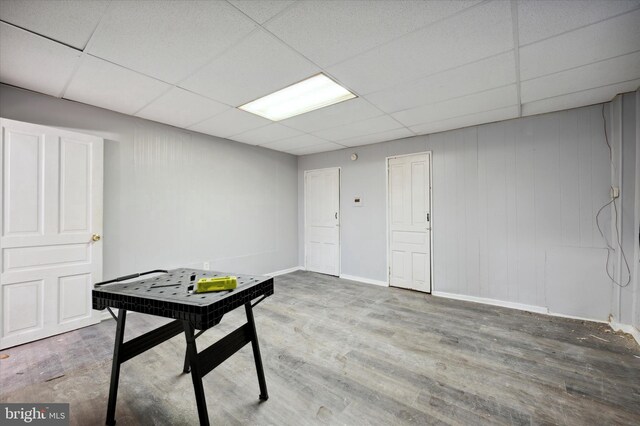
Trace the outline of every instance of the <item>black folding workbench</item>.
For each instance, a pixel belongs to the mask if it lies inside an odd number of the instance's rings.
[[[110,308],[118,308],[117,322],[106,423],[111,426],[115,424],[115,412],[119,378],[121,364],[167,340],[183,332],[186,338],[186,351],[183,371],[191,374],[199,418],[201,425],[210,425],[202,381],[203,377],[251,341],[257,371],[261,400],[269,399],[267,390],[253,314],[253,307],[274,292],[273,277],[240,275],[183,268],[166,271],[158,270],[135,274],[95,284],[92,294],[93,308],[99,310],[108,309],[114,315]],[[199,353],[196,344],[196,338],[206,330],[218,324],[224,315],[241,306],[245,307],[248,322]],[[127,310],[175,319],[171,322],[126,342],[124,337]],[[193,289],[200,278],[221,276],[234,275],[239,279],[236,290],[208,293],[193,293]]]

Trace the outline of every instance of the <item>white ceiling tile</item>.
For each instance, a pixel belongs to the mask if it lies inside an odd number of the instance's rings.
[[[68,47],[4,23],[0,23],[0,81],[5,83],[59,97],[72,74],[80,57],[80,52]]]
[[[423,106],[395,113],[391,115],[406,126],[413,126],[424,123],[431,123],[444,120],[455,117],[483,112],[518,104],[517,97],[517,90],[515,84],[482,92],[437,103]]]
[[[384,111],[390,113],[437,102],[489,89],[507,85],[515,82],[516,78],[514,53],[510,51],[496,56],[423,78],[364,96],[369,101]]]
[[[330,143],[326,143],[303,148],[294,149],[285,151],[286,152],[295,155],[305,155],[318,153],[323,152],[333,151],[342,149],[346,148],[344,146],[328,142]]]
[[[186,2],[180,1],[136,1],[114,1],[110,6],[87,48],[89,53],[170,83],[175,83],[183,79],[255,29],[256,24],[228,3],[217,1]]]
[[[350,147],[360,146],[365,145],[394,140],[414,136],[413,132],[403,127],[400,128],[371,135],[361,136],[357,137],[340,141],[340,144]]]
[[[618,94],[637,90],[640,86],[640,79],[625,82],[564,95],[522,104],[522,115],[526,116],[586,106],[610,101]]]
[[[260,145],[266,148],[282,151],[294,150],[328,143],[329,142],[322,139],[312,135],[307,134],[303,134],[294,137],[280,140]]]
[[[272,124],[248,131],[234,136],[233,140],[254,145],[266,144],[267,143],[296,136],[302,134],[299,131],[276,123]]]
[[[321,70],[300,55],[266,32],[258,30],[231,49],[200,70],[180,84],[180,86],[233,106],[238,106],[283,88],[320,72]]]
[[[91,56],[85,56],[64,95],[65,98],[128,114],[132,114],[170,88],[167,84],[146,76]]]
[[[258,1],[254,0],[229,0],[232,4],[258,23],[262,24],[270,19],[294,2],[294,0],[262,0]]]
[[[395,1],[301,1],[268,23],[266,28],[320,66],[326,67],[351,57],[366,50],[452,15],[478,2],[476,1],[441,2],[430,2],[397,0]]]
[[[640,9],[633,12],[539,42],[520,48],[520,62],[521,80],[526,80],[556,72],[640,50]]]
[[[220,114],[189,127],[189,129],[203,133],[220,137],[225,138],[248,131],[249,130],[268,125],[271,121],[258,116],[235,108],[232,108]]]
[[[63,97],[133,115],[145,118],[300,155],[318,150],[341,149],[342,145],[356,146],[412,136],[411,130],[426,133],[514,117],[517,101],[510,1],[462,2],[415,1],[269,1],[189,2],[188,8],[183,1],[139,2],[11,0],[0,0],[0,20],[14,24],[0,23],[0,81],[58,97],[74,74]],[[609,101],[617,93],[637,89],[640,77],[640,0],[543,1],[517,1],[519,21],[521,97],[525,116]],[[327,73],[361,97],[275,123],[233,108],[322,71],[311,60],[327,68]],[[95,35],[86,48],[90,54],[81,59],[80,52],[48,38],[82,49],[95,29]],[[263,23],[284,42],[255,23]],[[162,81],[175,83],[184,88],[173,88]]]
[[[56,1],[46,0],[2,0],[0,7],[0,20],[10,23],[30,31],[58,41],[81,50],[85,47],[109,3],[109,0],[60,0]]]
[[[356,98],[316,110],[281,121],[281,124],[297,129],[304,132],[310,133],[329,128],[382,115],[381,111],[363,99]]]
[[[524,45],[571,30],[600,21],[627,11],[640,7],[640,1],[636,0],[557,0],[553,1],[518,1],[518,16],[519,38],[520,45]]]
[[[513,46],[510,3],[503,1],[494,1],[465,11],[455,16],[369,51],[326,70],[347,87],[355,90],[357,94],[364,95],[390,87],[398,83],[437,73],[511,50]]]
[[[327,129],[314,133],[317,136],[327,140],[337,142],[346,139],[378,133],[399,128],[403,126],[391,117],[387,115],[380,116],[365,120]]]
[[[207,118],[219,114],[231,107],[217,102],[179,88],[174,87],[165,94],[145,107],[135,115],[140,117],[173,125],[177,127],[187,127]]]
[[[522,82],[521,87],[521,98],[523,103],[571,93],[583,90],[636,79],[640,79],[640,51],[631,54],[583,66]]]
[[[508,107],[461,116],[439,121],[413,126],[410,128],[417,134],[427,134],[450,130],[510,119],[518,117],[518,106],[510,106]]]

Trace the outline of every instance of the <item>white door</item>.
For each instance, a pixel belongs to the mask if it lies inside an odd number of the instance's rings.
[[[339,168],[305,171],[304,180],[305,220],[305,268],[308,270],[338,276],[340,272],[340,235],[339,231],[340,221],[339,199],[340,195],[340,172]]]
[[[388,158],[388,200],[389,210],[388,214],[389,232],[389,285],[426,292],[431,292],[431,258],[430,159],[430,153]]]
[[[101,138],[0,118],[1,143],[0,158],[1,169],[0,178],[1,197],[0,222],[2,229],[0,236],[0,348],[6,348],[99,322],[99,313],[91,309],[91,291],[93,282],[101,280],[102,268],[102,242],[92,240],[102,234],[102,218],[103,142]]]

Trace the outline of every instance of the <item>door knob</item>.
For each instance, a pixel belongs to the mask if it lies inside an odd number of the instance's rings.
[[[101,235],[99,234],[93,234],[92,237],[92,241],[96,242],[100,240],[101,239]]]

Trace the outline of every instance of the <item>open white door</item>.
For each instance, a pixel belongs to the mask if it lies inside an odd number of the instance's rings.
[[[339,199],[340,195],[340,168],[335,168],[305,171],[304,179],[305,249],[305,268],[310,271],[318,272],[338,276],[340,273],[340,235],[339,231],[340,219]]]
[[[388,180],[389,268],[389,285],[431,293],[431,239],[430,182],[430,153],[388,158]]]
[[[101,280],[102,268],[102,244],[99,240],[102,228],[103,143],[100,138],[12,120],[0,119],[1,142],[0,157],[1,170],[0,177],[1,198],[0,221],[2,229],[0,236],[0,348],[6,348],[99,322],[99,313],[91,309],[91,291],[93,282]]]

